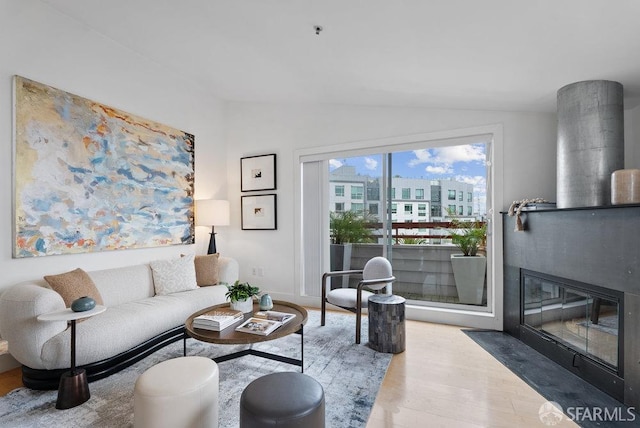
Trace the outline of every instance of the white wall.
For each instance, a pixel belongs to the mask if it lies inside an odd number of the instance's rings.
[[[241,278],[272,292],[279,297],[295,298],[296,281],[294,274],[294,174],[298,173],[294,168],[294,151],[298,149],[377,139],[496,124],[502,124],[504,128],[504,199],[495,205],[505,210],[513,200],[529,197],[542,197],[555,201],[556,141],[556,120],[554,114],[437,110],[409,108],[382,108],[324,105],[285,105],[229,103],[227,112],[228,174],[229,187],[227,192],[231,201],[233,217],[232,225],[226,232],[229,242],[223,250],[232,253],[239,261],[241,268]],[[277,152],[278,231],[240,231],[240,182],[239,169],[234,167],[242,156]],[[263,267],[264,277],[255,277],[251,275],[251,267]]]
[[[20,259],[12,259],[12,85],[12,76],[17,74],[194,134],[196,151],[196,198],[226,197],[226,178],[227,170],[224,137],[224,103],[203,93],[199,88],[127,49],[89,30],[84,26],[38,1],[4,1],[0,3],[0,141],[2,152],[0,158],[0,197],[3,202],[0,211],[0,292],[11,284],[80,267],[90,270],[140,263],[156,259],[173,257],[185,252],[206,252],[208,237],[207,229],[196,227],[197,239],[195,246],[180,246]],[[224,247],[224,237],[220,236],[220,245]]]

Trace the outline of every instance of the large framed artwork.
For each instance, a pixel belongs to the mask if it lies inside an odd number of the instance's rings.
[[[184,132],[16,75],[14,81],[14,258],[187,244],[194,243],[194,136]]]
[[[276,154],[268,154],[241,158],[241,192],[271,190],[276,190]]]
[[[241,216],[242,230],[277,230],[277,215],[276,194],[266,194],[264,195],[241,196]]]

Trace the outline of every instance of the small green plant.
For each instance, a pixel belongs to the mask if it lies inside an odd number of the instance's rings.
[[[464,256],[475,256],[480,246],[484,246],[486,239],[486,224],[478,221],[465,222],[454,219],[451,222],[452,234],[451,238],[453,244],[457,246],[462,252]]]
[[[354,243],[372,242],[373,238],[371,230],[368,226],[370,222],[365,216],[352,211],[346,211],[344,212],[330,212],[331,243],[335,244]]]
[[[246,300],[258,295],[260,291],[258,287],[252,287],[248,282],[240,283],[237,279],[233,285],[226,285],[228,289],[227,293],[225,295],[229,300],[233,302]]]

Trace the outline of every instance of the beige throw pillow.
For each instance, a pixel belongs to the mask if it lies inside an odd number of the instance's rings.
[[[70,307],[73,301],[81,297],[88,296],[93,298],[98,305],[102,305],[103,301],[99,291],[90,277],[86,272],[79,268],[72,271],[61,274],[44,276],[44,278],[52,289],[61,295],[64,301],[66,307]]]
[[[157,295],[164,295],[198,288],[197,287],[194,260],[194,255],[186,255],[186,256],[170,260],[152,261],[150,264],[152,271],[155,293]]]
[[[219,283],[219,268],[218,264],[219,252],[214,254],[199,256],[195,256],[195,266],[197,285],[201,287],[215,285]]]

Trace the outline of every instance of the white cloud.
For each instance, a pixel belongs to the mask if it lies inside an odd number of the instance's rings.
[[[435,149],[437,162],[452,164],[458,162],[469,162],[476,161],[483,162],[487,159],[482,145],[464,145],[462,146],[452,146]]]
[[[483,144],[475,144],[473,145],[468,145],[452,146],[429,149],[414,150],[413,152],[416,158],[409,161],[410,167],[426,163],[434,165],[443,165],[450,166],[458,162],[484,162],[486,158]]]
[[[411,167],[425,163],[433,162],[433,160],[430,153],[428,149],[422,149],[418,150],[414,150],[413,152],[417,159],[413,159],[409,161],[409,166]]]
[[[461,182],[473,185],[474,187],[474,192],[477,194],[486,194],[486,178],[483,176],[466,176],[460,175],[455,177],[455,180]]]
[[[336,159],[330,159],[329,162],[330,168],[334,169],[337,168],[341,167],[343,164],[342,162]]]
[[[450,165],[434,166],[429,165],[425,167],[425,171],[428,173],[433,174],[450,174],[454,172],[453,169]]]
[[[365,168],[369,170],[376,170],[376,169],[378,165],[378,161],[374,159],[369,157],[365,157]]]

